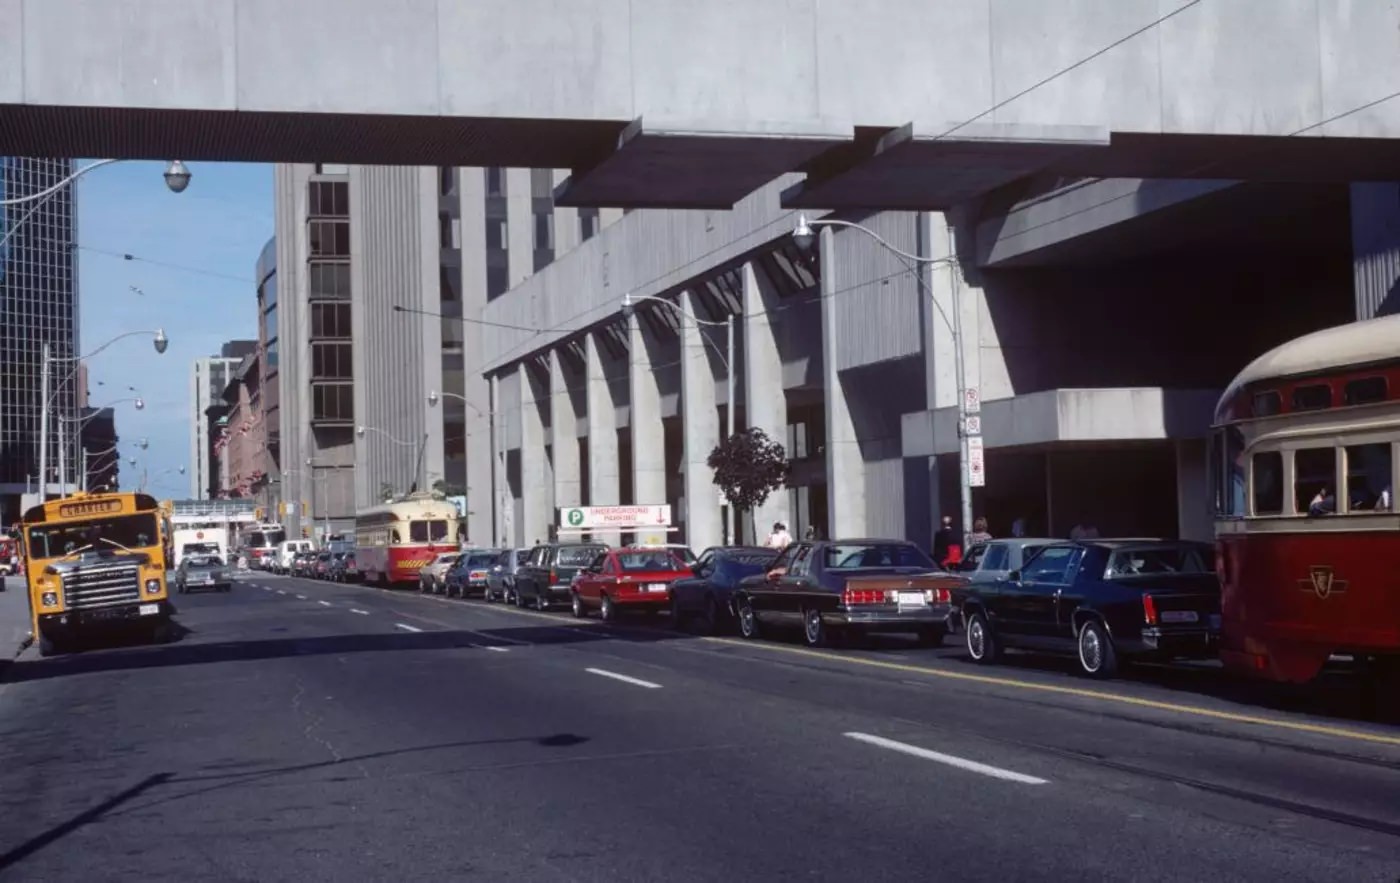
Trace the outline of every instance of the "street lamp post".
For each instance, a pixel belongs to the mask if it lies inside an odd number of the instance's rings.
[[[429,434],[425,432],[421,442],[405,441],[397,438],[383,429],[363,425],[359,425],[356,430],[357,437],[363,439],[367,433],[374,433],[382,436],[398,446],[411,447],[417,446],[419,450],[416,464],[413,471],[414,479],[413,486],[417,488],[417,480],[422,470],[423,455],[425,450]],[[426,475],[423,475],[424,481],[426,481]]]
[[[91,453],[84,449],[82,453],[82,479],[81,489],[85,494],[88,490],[89,457],[97,459],[117,453],[120,445],[118,444],[104,450]],[[148,442],[147,438],[141,438],[137,443],[137,447],[143,450],[148,449]],[[120,460],[119,454],[116,459]]]
[[[87,451],[81,448],[81,437],[82,427],[97,417],[100,411],[122,403],[133,402],[136,410],[143,410],[144,400],[138,396],[133,398],[118,399],[99,408],[94,409],[94,413],[86,417],[65,418],[60,414],[57,419],[60,425],[68,423],[76,424],[79,432],[79,446],[82,455],[81,460],[82,471],[78,484],[84,493],[87,489]],[[67,488],[67,445],[66,432],[60,430],[58,447],[60,495],[66,498]]]
[[[953,338],[957,401],[960,471],[960,495],[963,543],[963,549],[967,549],[967,536],[972,530],[972,511],[966,378],[965,373],[965,358],[960,299],[961,289],[958,273],[958,261],[955,255],[938,258],[914,254],[898,248],[873,230],[858,223],[832,218],[809,220],[805,214],[800,214],[792,234],[795,244],[804,252],[810,251],[815,241],[814,227],[820,226],[849,228],[861,232],[874,240],[888,251],[910,264],[933,266],[947,265],[951,270],[952,286],[952,319],[947,316],[929,291],[930,302],[948,326]],[[910,266],[918,285],[924,288],[924,282],[916,267]]]
[[[682,317],[688,318],[697,326],[726,327],[726,354],[721,357],[725,364],[727,397],[726,416],[726,439],[734,437],[736,430],[736,414],[735,339],[735,316],[730,312],[722,322],[703,320],[673,301],[658,297],[628,293],[624,295],[622,306],[623,316],[631,318],[635,301],[652,301],[669,307]],[[732,512],[724,519],[723,532],[724,544],[729,545],[732,516]],[[715,349],[714,344],[701,334],[701,339]]]
[[[40,207],[62,190],[90,172],[115,163],[127,161],[120,159],[102,159],[89,164],[75,171],[60,181],[45,190],[23,196],[0,200],[0,208],[35,203],[32,207],[13,224],[0,239],[0,247],[4,246]],[[182,193],[189,185],[192,175],[186,166],[179,160],[172,160],[163,175],[167,187],[175,194]]]
[[[41,372],[40,399],[41,403],[39,449],[39,494],[41,502],[47,499],[47,484],[49,412],[51,406],[50,393],[52,363],[56,361],[79,363],[96,355],[121,340],[135,336],[152,335],[154,347],[158,355],[164,353],[168,347],[168,339],[163,329],[158,328],[153,331],[133,331],[118,335],[84,356],[59,358],[52,356],[50,342],[44,341],[41,348]],[[66,496],[66,481],[61,481],[60,496]]]
[[[317,476],[314,471],[314,462],[313,458],[307,458],[304,463],[308,470],[313,470],[305,474],[311,481],[311,524],[314,530],[315,519],[314,515],[316,499],[316,484],[320,481],[328,480],[330,476]],[[323,523],[323,543],[327,542],[330,535],[329,504],[329,489],[324,496]],[[290,470],[285,474],[289,475],[298,470]]]

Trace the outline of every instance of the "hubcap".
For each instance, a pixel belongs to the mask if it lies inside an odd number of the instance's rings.
[[[820,636],[821,623],[820,614],[816,611],[809,611],[806,616],[805,622],[806,626],[806,632],[809,642],[816,643]]]
[[[979,659],[983,656],[985,649],[985,636],[980,618],[975,618],[969,626],[968,633],[968,639],[969,651],[974,658]]]
[[[743,632],[747,636],[752,636],[755,630],[754,614],[750,606],[746,604],[740,608],[740,620]]]
[[[1096,630],[1087,627],[1082,630],[1080,640],[1081,660],[1086,670],[1093,672],[1098,670],[1102,661],[1102,647]]]

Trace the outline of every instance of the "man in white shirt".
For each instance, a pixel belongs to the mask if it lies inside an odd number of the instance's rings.
[[[792,543],[792,538],[785,525],[781,522],[775,522],[772,531],[767,539],[765,546],[769,548],[778,549],[784,549]]]

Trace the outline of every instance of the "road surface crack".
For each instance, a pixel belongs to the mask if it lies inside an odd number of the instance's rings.
[[[299,677],[296,681],[296,691],[292,698],[291,704],[293,712],[300,717],[306,718],[307,722],[302,732],[304,738],[324,748],[329,754],[336,765],[344,762],[345,758],[332,742],[318,731],[324,721],[324,714],[312,711],[302,705],[306,691],[305,684]],[[363,779],[371,778],[369,771],[361,762],[355,760],[354,765]]]

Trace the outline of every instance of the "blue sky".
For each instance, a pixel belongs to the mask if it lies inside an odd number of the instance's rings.
[[[91,404],[98,407],[135,394],[127,389],[134,386],[146,403],[142,412],[129,403],[116,405],[123,488],[136,488],[144,465],[151,473],[148,489],[161,498],[187,498],[190,478],[173,470],[190,465],[190,378],[195,358],[217,354],[223,341],[257,338],[254,266],[264,244],[273,233],[271,165],[191,162],[192,182],[184,194],[171,194],[162,180],[165,162],[127,162],[96,170],[77,183],[81,353],[89,353],[116,335],[133,330],[164,328],[171,341],[165,355],[156,355],[149,341],[136,337],[119,342],[89,361]],[[150,448],[141,452],[136,442],[144,436]],[[126,460],[137,456],[134,469]]]

